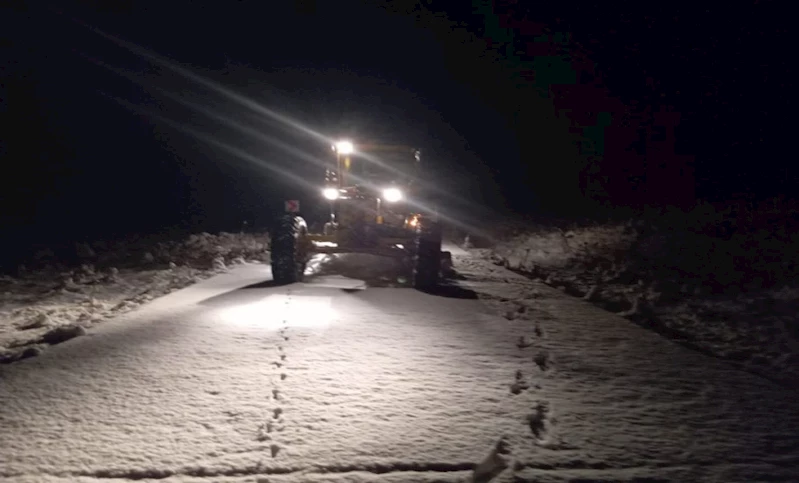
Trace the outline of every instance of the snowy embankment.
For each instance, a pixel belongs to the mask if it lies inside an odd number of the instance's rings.
[[[227,266],[262,262],[268,259],[268,236],[264,234],[238,234],[222,233],[218,235],[203,233],[191,235],[185,240],[167,242],[144,238],[125,242],[110,243],[100,242],[90,245],[79,245],[77,250],[83,263],[76,267],[67,267],[60,263],[50,249],[42,249],[29,264],[31,268],[20,267],[17,276],[0,275],[0,362],[6,363],[37,355],[48,346],[85,334],[86,329],[108,318],[127,312],[148,301],[226,270]]]
[[[797,235],[770,231],[728,234],[723,237],[707,235],[685,228],[665,229],[630,222],[624,223],[562,228],[519,224],[490,249],[476,251],[497,263],[580,297],[698,350],[733,362],[750,371],[787,384],[799,384],[799,289],[795,272],[799,255]]]

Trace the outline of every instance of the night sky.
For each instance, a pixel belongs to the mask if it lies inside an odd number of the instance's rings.
[[[244,221],[265,227],[284,198],[300,198],[311,217],[320,206],[317,187],[323,177],[312,161],[328,154],[329,146],[306,133],[236,102],[138,54],[104,33],[164,58],[326,136],[379,139],[420,146],[436,183],[453,195],[448,201],[454,212],[476,213],[475,205],[530,214],[592,205],[585,199],[603,199],[612,204],[689,203],[695,198],[728,198],[747,189],[760,197],[793,192],[792,117],[795,76],[789,63],[789,17],[776,2],[739,2],[735,8],[663,7],[637,2],[611,10],[583,2],[464,2],[454,11],[450,2],[333,2],[144,2],[64,2],[48,9],[43,2],[21,2],[2,11],[2,100],[3,131],[2,222],[7,240],[84,239],[177,227],[195,230],[237,230]],[[281,169],[308,181],[305,186],[278,173]]]

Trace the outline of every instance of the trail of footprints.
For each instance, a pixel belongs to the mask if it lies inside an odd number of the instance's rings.
[[[524,467],[523,463],[517,460],[511,466],[512,454],[507,439],[503,436],[488,455],[474,468],[472,479],[472,483],[489,483],[510,466],[513,472],[521,471]],[[533,370],[539,377],[552,369],[552,358],[549,351],[544,346],[543,341],[545,334],[540,325],[540,321],[536,321],[533,330],[533,336],[519,336],[516,345],[519,350],[530,354],[530,360],[526,356],[524,360],[534,362]],[[535,402],[530,413],[526,416],[524,424],[528,427],[537,444],[541,445],[548,441],[549,429],[554,423],[550,403],[543,400]],[[510,387],[510,392],[514,397],[532,389],[541,389],[541,384],[534,380],[536,376],[526,377],[524,370],[518,369],[514,375],[514,380]],[[506,319],[513,320],[528,314],[526,305],[520,305],[514,310],[506,311],[504,315]]]
[[[540,376],[551,370],[553,361],[550,353],[543,343],[545,335],[539,321],[535,321],[532,336],[524,335],[519,337],[516,345],[520,351],[531,353],[531,359],[536,369],[532,369]],[[551,416],[551,408],[548,401],[538,401],[527,416],[526,422],[532,435],[539,444],[547,440],[548,429],[553,422]],[[541,385],[536,375],[526,376],[524,370],[520,369],[515,372],[513,383],[509,386],[511,394],[518,395],[533,389],[541,389]],[[508,312],[517,316],[526,314],[528,308],[524,305],[520,305],[516,310]]]
[[[256,439],[261,442],[273,441],[273,433],[278,432],[282,432],[284,428],[283,408],[281,406],[282,398],[279,382],[273,382],[273,387],[271,391],[271,399],[274,405],[268,420],[259,427]],[[278,332],[281,339],[277,347],[278,351],[277,360],[272,361],[271,364],[277,371],[279,375],[279,381],[285,381],[288,376],[285,370],[287,356],[285,352],[284,344],[289,341],[288,328],[288,320],[284,318],[281,323],[281,327]],[[281,446],[273,442],[269,447],[272,458],[275,458],[280,454]],[[291,302],[291,292],[289,291],[286,300],[287,307]]]

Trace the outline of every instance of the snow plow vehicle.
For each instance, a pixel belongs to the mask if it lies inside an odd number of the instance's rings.
[[[442,253],[442,228],[437,215],[422,188],[421,151],[410,146],[377,144],[354,144],[349,141],[342,141],[332,145],[325,173],[324,185],[320,187],[320,194],[330,203],[330,217],[319,233],[312,233],[299,213],[295,202],[286,202],[286,213],[279,218],[272,232],[271,257],[273,279],[278,285],[302,281],[308,261],[315,254],[364,253],[401,259],[409,280],[416,289],[429,290],[438,286],[443,260],[447,259]]]

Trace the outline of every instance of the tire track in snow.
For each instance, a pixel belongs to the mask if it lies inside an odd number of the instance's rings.
[[[385,463],[365,464],[329,464],[275,467],[267,468],[260,464],[222,469],[210,469],[203,467],[191,467],[178,470],[160,469],[127,469],[119,468],[103,470],[66,472],[36,473],[36,477],[44,475],[53,478],[91,478],[99,480],[150,481],[192,478],[232,478],[271,477],[289,477],[288,481],[307,481],[308,477],[339,475],[353,475],[357,481],[363,481],[363,474],[378,475],[401,475],[408,474],[408,478],[401,481],[419,481],[418,477],[425,474],[434,475],[435,480],[424,479],[424,481],[443,482],[439,478],[444,475],[453,475],[459,482],[467,481],[458,474],[475,470],[475,464],[470,462],[448,463],[439,462],[423,463],[398,461]],[[21,473],[0,474],[4,478],[22,478],[29,476]],[[295,477],[304,478],[301,480],[296,480]]]
[[[472,463],[420,463],[397,462],[371,465],[333,465],[291,466],[267,468],[260,465],[213,470],[201,467],[184,468],[180,470],[156,469],[115,469],[88,471],[36,473],[35,477],[71,481],[75,478],[90,478],[98,480],[135,481],[147,480],[152,481],[164,480],[181,481],[186,478],[216,478],[212,481],[245,478],[257,477],[259,481],[275,481],[296,482],[297,477],[304,478],[298,481],[316,481],[308,478],[352,475],[352,481],[364,481],[364,475],[403,476],[401,481],[450,482],[488,482],[482,474],[469,477],[465,474],[479,469]],[[681,463],[653,462],[647,465],[632,465],[610,466],[604,462],[583,462],[578,460],[552,464],[531,462],[518,465],[519,474],[509,481],[519,482],[552,481],[608,482],[612,481],[665,483],[675,481],[707,481],[707,471],[739,474],[756,469],[770,470],[774,468],[755,460],[742,459],[741,461],[723,462],[702,461]],[[0,473],[3,478],[33,481],[32,475],[20,473]],[[796,481],[791,475],[790,467],[769,481]],[[441,479],[449,474],[453,479]],[[724,481],[714,477],[713,481]],[[333,481],[326,477],[323,481]],[[258,477],[270,478],[263,480]]]

